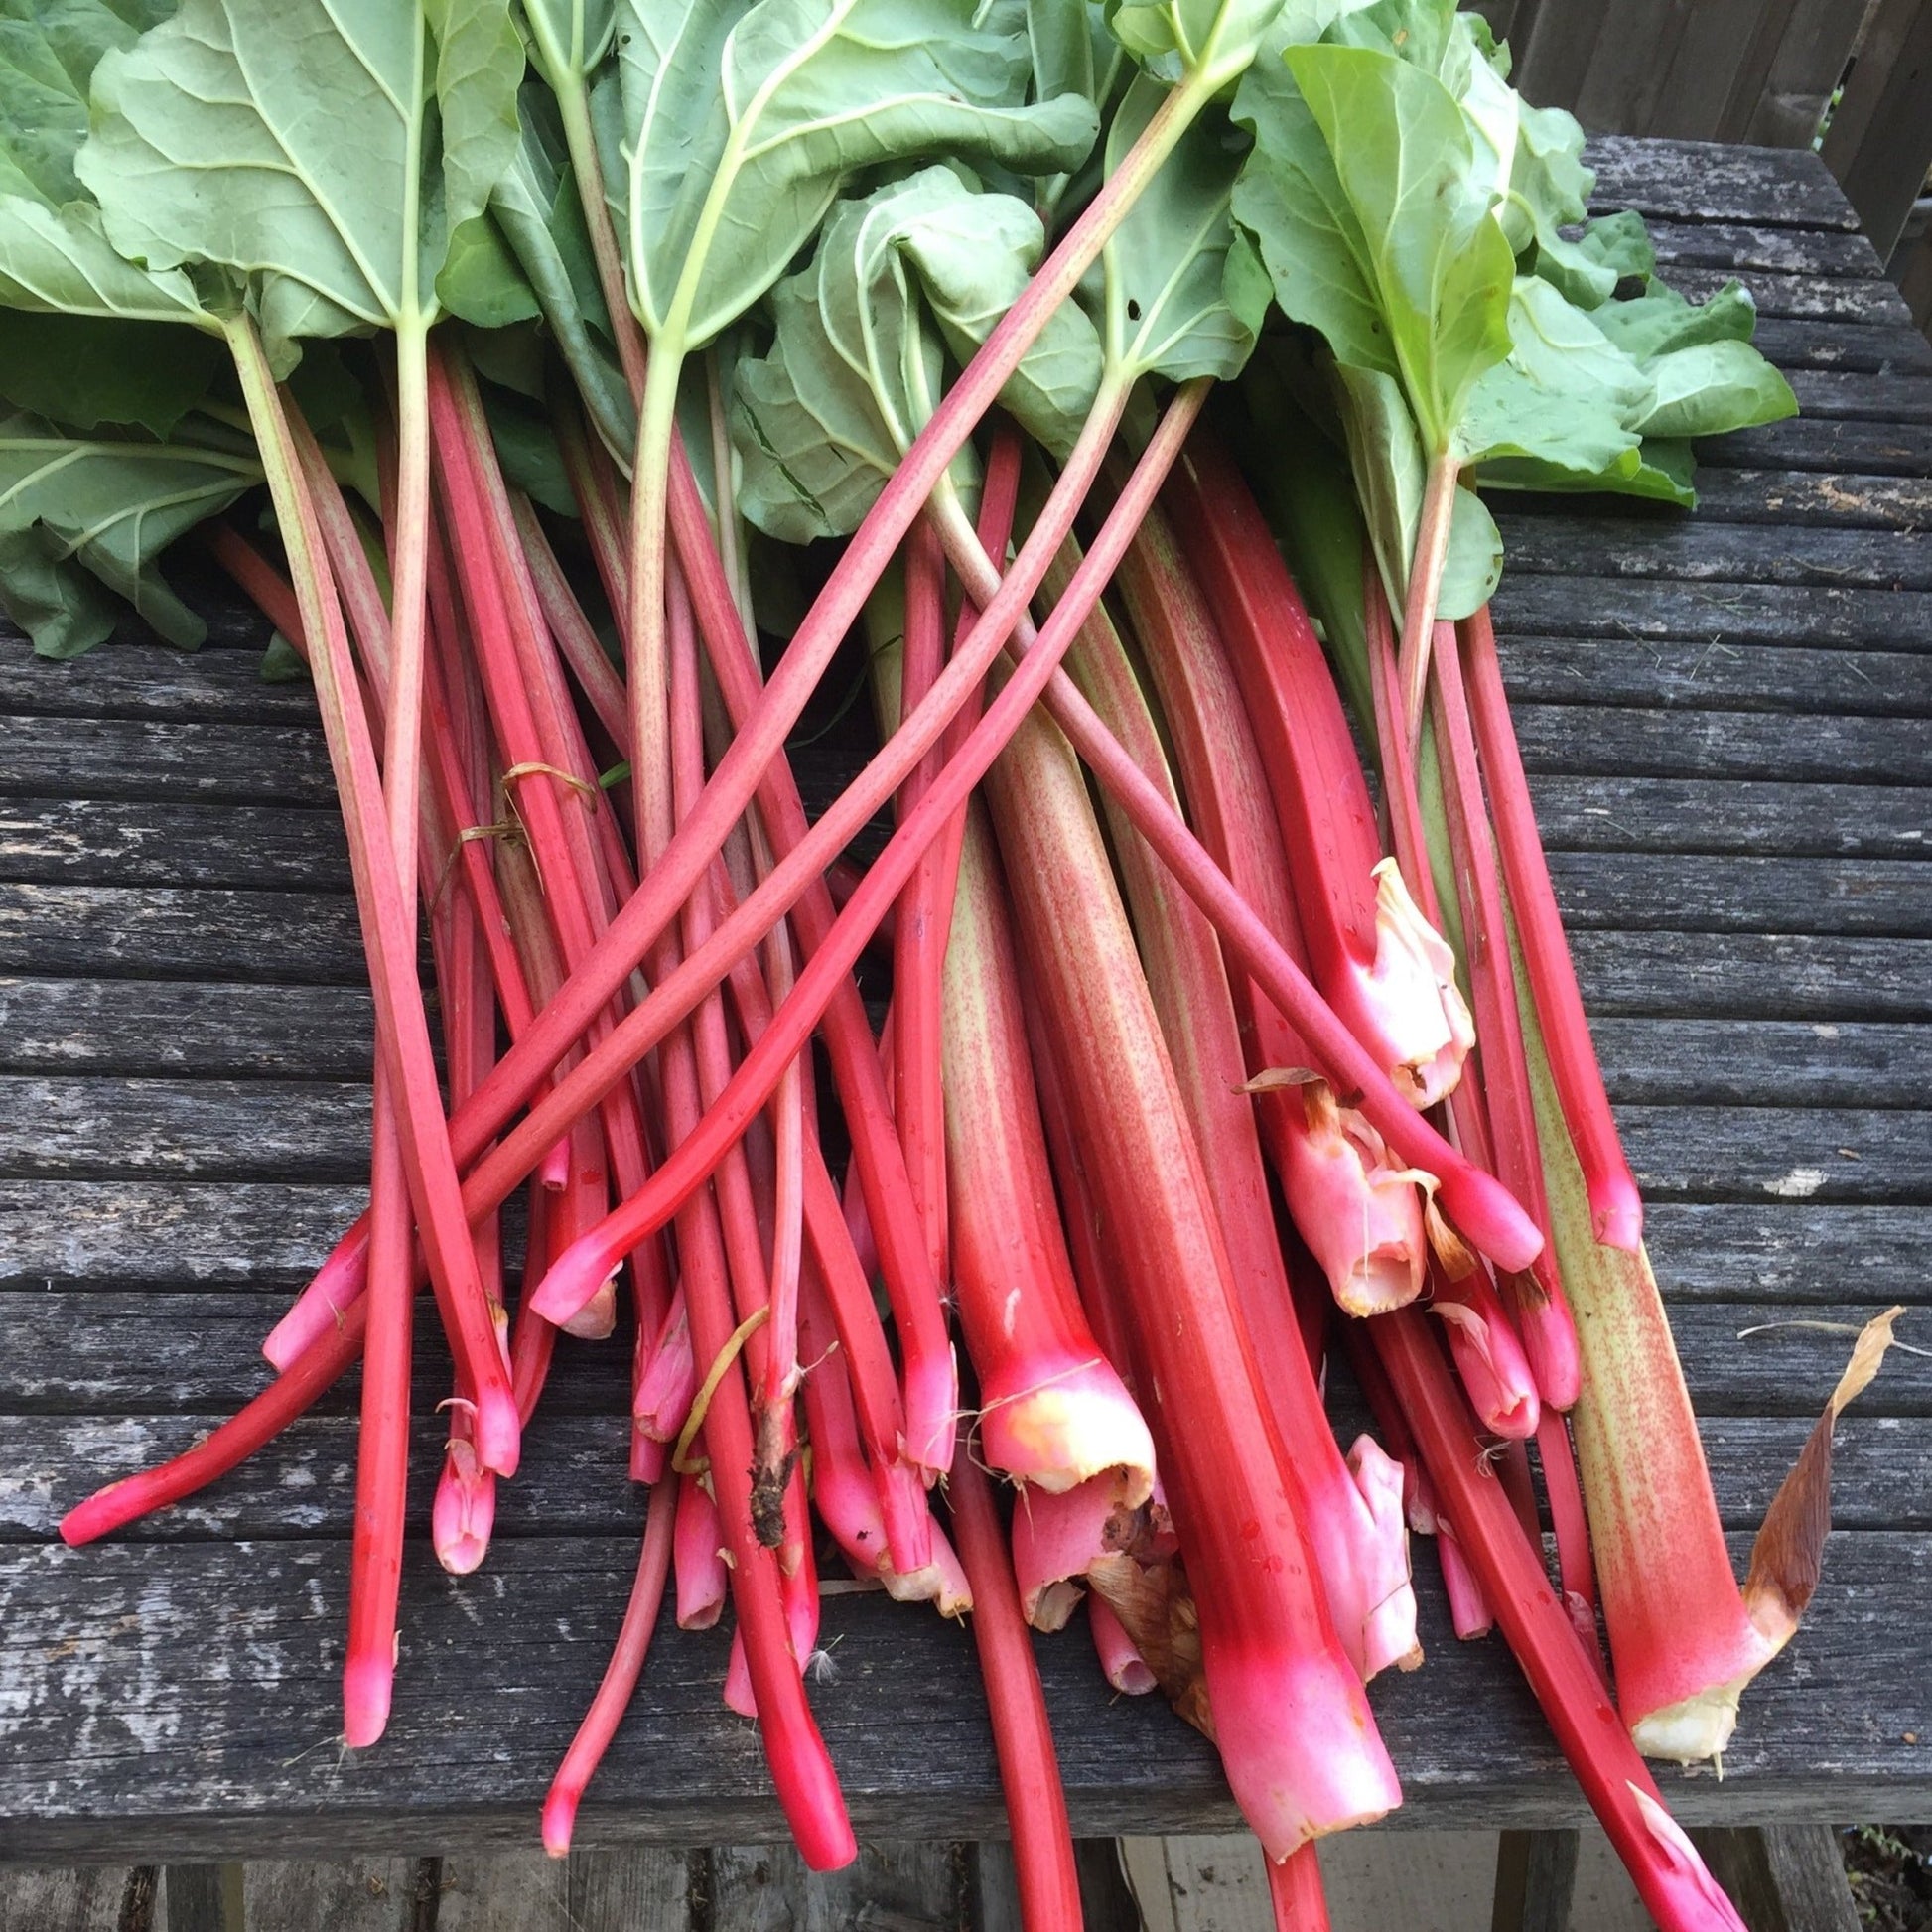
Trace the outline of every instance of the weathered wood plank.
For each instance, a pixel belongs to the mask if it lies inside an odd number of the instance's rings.
[[[140,718],[82,720],[29,717],[8,720],[0,765],[0,790],[18,795],[116,798],[171,797],[332,805],[336,796],[322,733],[301,723],[248,725],[214,721]]]
[[[317,724],[313,691],[306,683],[266,684],[259,678],[257,656],[237,649],[211,649],[186,656],[163,647],[110,643],[71,661],[59,662],[38,657],[24,639],[0,626],[0,715],[162,718],[239,723]],[[218,612],[233,612],[233,621],[258,623],[265,642],[267,626],[227,599],[201,608],[212,621]]]
[[[1835,1022],[1869,1020],[1900,1021],[1932,1017],[1932,946],[1922,941],[1753,934],[1694,935],[1669,932],[1619,933],[1577,932],[1571,945],[1587,1011],[1593,1015],[1649,1015],[1725,1018],[1750,1013],[1769,1019]]]
[[[1741,274],[1762,318],[1822,319],[1854,324],[1911,326],[1911,311],[1894,284],[1877,275],[1864,280],[1800,273],[1752,271]],[[1721,267],[1684,266],[1668,272],[1669,282],[1693,302],[1704,302],[1731,281],[1739,279],[1739,274]]]
[[[1747,1828],[1705,1829],[1695,1839],[1715,1878],[1731,1897],[1750,1932],[1858,1932],[1865,1922],[1855,1901],[1835,1830],[1828,1823]]]
[[[1686,639],[1643,636],[1590,637],[1511,635],[1503,647],[1506,680],[1514,701],[1672,709],[1768,710],[1816,715],[1920,717],[1932,712],[1932,671],[1923,652],[1863,650],[1732,640],[1708,633]]]
[[[347,892],[352,885],[341,819],[335,811],[297,807],[61,798],[57,799],[0,799],[0,879],[102,885],[281,889]]]
[[[1714,469],[1751,469],[1781,471],[1833,471],[1871,475],[1924,476],[1932,471],[1932,425],[1895,416],[1877,422],[1802,413],[1797,417],[1702,441],[1697,448],[1699,464]],[[1893,379],[1886,388],[1902,387]]]
[[[0,1171],[12,1175],[65,1173],[101,1174],[139,1173],[351,1181],[366,1169],[370,1089],[352,1083],[196,1080],[0,1076]]]
[[[1666,269],[1702,267],[1745,278],[1756,272],[1784,275],[1833,276],[1864,281],[1881,276],[1883,265],[1865,235],[1835,230],[1781,227],[1747,222],[1687,222],[1665,218],[1649,220],[1646,225],[1660,265]]]
[[[1919,425],[1932,422],[1932,383],[1922,375],[1894,373],[1876,377],[1854,371],[1793,368],[1786,371],[1803,414]]]
[[[245,1932],[409,1932],[413,1885],[417,1862],[409,1859],[348,1859],[308,1862],[252,1861],[243,1865]],[[165,1932],[181,1932],[171,1912]]]
[[[1684,222],[1706,220],[1854,232],[1858,224],[1835,182],[1816,156],[1805,151],[1600,135],[1587,143],[1587,160],[1597,173],[1591,207],[1601,212],[1629,207]]]
[[[1859,1328],[1883,1308],[1865,1299],[1863,1285],[1854,1278],[1842,1284],[1840,1293],[1860,1299],[1831,1301],[1799,1309],[1780,1304],[1675,1302],[1670,1316],[1694,1404],[1701,1414],[1714,1419],[1752,1416],[1790,1418],[1794,1425],[1815,1423],[1842,1372]],[[1897,1351],[1886,1359],[1882,1389],[1875,1383],[1859,1405],[1867,1426],[1883,1417],[1925,1419],[1932,1411],[1932,1366],[1924,1356]],[[1831,1324],[1827,1332],[1803,1324],[1811,1320]],[[1900,1447],[1908,1451],[1916,1445],[1909,1435]]]
[[[633,1850],[610,1853],[573,1853],[567,1860],[551,1860],[538,1850],[453,1855],[445,1860],[436,1932],[692,1932],[695,1900],[690,1857],[680,1852]]]
[[[863,1843],[855,1863],[838,1872],[810,1873],[791,1846],[720,1846],[711,1853],[709,1900],[715,1923],[748,1932],[844,1932],[851,1927],[878,1927],[880,1932],[954,1932],[966,1907],[963,1848],[943,1840],[920,1843]]]
[[[1918,860],[1813,859],[1728,855],[1557,852],[1549,860],[1567,925],[1573,930],[1607,928],[1621,932],[1665,928],[1704,932],[1772,931],[1921,937],[1932,935],[1932,872]]]
[[[412,1569],[404,1584],[403,1658],[395,1716],[381,1751],[347,1755],[337,1749],[341,1550],[313,1545],[12,1547],[0,1553],[0,1672],[12,1714],[0,1784],[8,1856],[44,1862],[89,1840],[106,1809],[127,1852],[210,1858],[275,1839],[289,1854],[340,1851],[345,1809],[366,1854],[424,1843],[526,1842],[539,1794],[598,1674],[631,1578],[629,1540],[506,1541],[484,1573],[462,1582]],[[1841,1531],[1828,1544],[1823,1583],[1800,1640],[1755,1685],[1721,1787],[1712,1779],[1670,1781],[1682,1819],[1813,1817],[1821,1788],[1859,1815],[1922,1816],[1932,1795],[1914,1738],[1932,1732],[1932,1690],[1920,1669],[1916,1606],[1932,1579],[1932,1536]],[[979,1833],[1000,1810],[983,1706],[962,1632],[917,1609],[846,1596],[825,1605],[842,1673],[812,1696],[862,1837],[915,1836],[939,1817],[959,1833]],[[1519,1681],[1500,1669],[1496,1645],[1455,1645],[1426,1564],[1420,1592],[1430,1667],[1375,1690],[1378,1721],[1406,1784],[1401,1826],[1577,1823],[1583,1808]],[[607,1757],[584,1822],[602,1842],[751,1842],[779,1825],[750,1728],[719,1714],[725,1633],[659,1632],[645,1688]],[[1231,1830],[1234,1820],[1209,1749],[1154,1700],[1110,1698],[1078,1633],[1036,1646],[1077,1830]],[[478,1659],[490,1659],[491,1696],[478,1696]],[[1823,1730],[1805,1720],[1824,1699],[1836,1717]],[[1457,1722],[1480,1699],[1484,1725]]]
[[[1780,370],[1833,369],[1896,376],[1921,376],[1932,372],[1932,345],[1908,323],[1861,324],[1822,319],[1767,316],[1759,320],[1753,333],[1756,345]]]
[[[366,1185],[246,1182],[0,1180],[0,1281],[145,1281],[160,1284],[295,1286],[305,1281],[367,1202]]]
[[[1508,567],[1520,573],[1568,574],[1587,559],[1594,575],[1798,585],[1834,585],[1921,591],[1932,587],[1932,548],[1911,534],[1887,530],[1797,528],[1782,531],[1772,544],[1756,526],[1664,514],[1581,517],[1573,514],[1512,514],[1500,515]]]
[[[1923,592],[1811,585],[1768,585],[1733,579],[1704,583],[1579,572],[1566,578],[1506,570],[1492,606],[1507,665],[1510,640],[1517,635],[1587,636],[1902,650],[1932,650],[1932,596]],[[1586,552],[1575,561],[1594,565],[1597,559]]]
[[[152,1915],[154,1873],[151,1867],[107,1866],[61,1869],[22,1869],[0,1876],[0,1932],[147,1932]],[[145,1886],[147,1911],[140,1910]]]
[[[1699,514],[1725,522],[1792,526],[1828,526],[1834,530],[1856,528],[1915,533],[1932,520],[1932,481],[1921,475],[1821,474],[1802,470],[1714,467],[1706,471],[1699,482]]]
[[[162,1296],[140,1290],[0,1290],[0,1310],[14,1326],[1,1406],[24,1412],[156,1417],[177,1411],[199,1416],[222,1413],[257,1395],[273,1374],[259,1353],[261,1342],[289,1305],[287,1293],[186,1291]],[[629,1338],[622,1332],[603,1342],[560,1343],[560,1370],[545,1389],[545,1408],[553,1415],[622,1416],[628,1384]],[[416,1410],[426,1417],[450,1394],[451,1367],[442,1336],[426,1302],[416,1362]],[[323,1413],[353,1413],[354,1383],[352,1374],[318,1403]]]
[[[1590,1026],[1607,1086],[1616,1103],[1750,1105],[1789,1103],[1874,1108],[1923,1106],[1932,1090],[1932,1030],[1911,1026],[1840,1026],[1768,1021],[1598,1019]]]
[[[0,978],[0,1072],[180,1074],[367,1080],[373,1064],[373,1006],[366,990],[348,987],[284,988],[205,982]]]
[[[1932,840],[1932,812],[1923,789],[1835,784],[1612,776],[1579,777],[1543,772],[1530,781],[1538,825],[1548,850],[1738,853],[1774,852],[1792,857],[1917,858]]]
[[[1750,1297],[1795,1303],[1823,1301],[1853,1291],[1911,1302],[1923,1293],[1922,1247],[1927,1237],[1927,1210],[1920,1206],[1847,1206],[1793,1202],[1771,1204],[1692,1203],[1665,1199],[1646,1207],[1645,1241],[1658,1278],[1672,1307],[1689,1300],[1723,1301]]]
[[[1539,1832],[1506,1831],[1500,1834],[1496,1865],[1496,1882],[1491,1932],[1569,1932],[1580,1850],[1579,1835],[1573,1831]]]
[[[1595,708],[1526,704],[1512,708],[1525,766],[1532,771],[1599,771],[1635,774],[1921,785],[1932,779],[1932,744],[1924,733],[1896,720],[1734,711]]]
[[[0,883],[0,971],[44,975],[158,978],[181,977],[314,984],[366,983],[366,971],[353,898],[345,895]]]

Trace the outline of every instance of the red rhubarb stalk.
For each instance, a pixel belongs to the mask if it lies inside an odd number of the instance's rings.
[[[1611,1113],[1560,917],[1508,706],[1487,608],[1463,622],[1460,635],[1468,701],[1487,784],[1496,840],[1563,1117],[1585,1179],[1596,1241],[1635,1254],[1641,1244],[1642,1206]]]
[[[1252,1348],[1287,1487],[1315,1555],[1331,1617],[1345,1653],[1365,1680],[1392,1665],[1411,1668],[1421,1661],[1400,1505],[1375,1513],[1370,1499],[1386,1501],[1386,1482],[1358,1490],[1338,1454],[1300,1339],[1260,1150],[1234,1006],[1216,934],[1198,908],[1176,890],[1132,826],[1110,808],[1109,829],[1148,984],[1222,1234],[1246,1338]],[[1178,811],[1158,728],[1135,672],[1104,611],[1095,611],[1068,659],[1074,677],[1116,738]],[[1379,1474],[1380,1450],[1357,1445],[1372,1477]],[[1071,544],[1046,582],[1069,575]]]
[[[227,332],[295,576],[305,635],[312,643],[315,683],[345,815],[376,1010],[378,1044],[394,1078],[397,1118],[411,1193],[444,1322],[476,1391],[479,1459],[500,1474],[514,1472],[519,1432],[504,1356],[485,1299],[462,1205],[416,972],[413,896],[406,898],[382,817],[384,796],[339,601],[327,569],[324,545],[283,401],[278,395],[253,322],[241,316]]]
[[[1022,1923],[1033,1932],[1069,1932],[1081,1924],[1081,1906],[1070,1825],[1038,1671],[1001,1531],[992,1485],[977,1463],[962,1427],[961,1452],[955,1457],[948,1495],[959,1551],[973,1591],[972,1631],[992,1723],[996,1752],[1012,1828]]]
[[[673,1475],[656,1486],[650,1499],[635,1577],[616,1645],[591,1705],[551,1784],[542,1811],[542,1839],[546,1851],[553,1859],[567,1856],[581,1799],[619,1726],[641,1677],[667,1581],[678,1484]]]
[[[1382,861],[1372,807],[1340,699],[1305,607],[1240,473],[1212,442],[1196,438],[1167,493],[1180,541],[1200,576],[1236,672],[1274,795],[1315,979],[1336,1011],[1419,1107],[1433,1104],[1452,1090],[1474,1036],[1441,941],[1418,914],[1400,871]]]
[[[1285,1858],[1313,1836],[1384,1815],[1401,1796],[1357,1676],[1335,1636],[1308,1543],[1286,1487],[1239,1312],[1229,1260],[1079,765],[1061,735],[1036,715],[1021,727],[992,772],[988,790],[1028,967],[1037,983],[1102,1214],[1137,1233],[1116,1257],[1138,1352],[1163,1401],[1158,1449],[1197,1605],[1206,1699],[1236,1801],[1273,1859]],[[1011,684],[988,711],[998,716]]]

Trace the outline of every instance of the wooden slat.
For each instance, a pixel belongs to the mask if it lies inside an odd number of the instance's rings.
[[[1646,222],[1661,267],[1671,280],[1680,268],[1708,268],[1749,280],[1757,273],[1868,280],[1882,276],[1882,263],[1863,233],[1736,222],[1685,222],[1662,218]]]
[[[373,1066],[373,1006],[366,990],[346,986],[282,988],[216,982],[0,978],[0,1072],[173,1074],[367,1080]]]
[[[1661,1201],[1646,1209],[1645,1239],[1656,1273],[1673,1308],[1687,1300],[1732,1300],[1744,1295],[1795,1303],[1823,1301],[1852,1291],[1909,1301],[1923,1295],[1923,1245],[1927,1237],[1927,1210],[1921,1206],[1845,1206],[1788,1201],[1743,1204]]]
[[[1813,474],[1803,471],[1708,468],[1698,483],[1700,513],[1726,522],[1828,527],[1835,531],[1860,528],[1917,532],[1932,514],[1932,479],[1905,475]]]
[[[691,1932],[696,1907],[691,1859],[683,1853],[643,1850],[604,1853],[574,1852],[567,1860],[551,1860],[538,1850],[453,1855],[444,1861],[436,1932]]]
[[[1550,851],[1598,850],[1666,852],[1781,853],[1793,857],[1851,856],[1912,858],[1927,853],[1932,817],[1923,789],[1832,784],[1611,776],[1582,777],[1538,773],[1530,783],[1539,827]]]
[[[417,1861],[406,1859],[350,1859],[308,1862],[250,1861],[243,1868],[246,1932],[409,1932]],[[180,1932],[171,1912],[166,1932]]]
[[[1932,423],[1932,382],[1922,375],[1894,374],[1876,377],[1854,371],[1794,368],[1786,371],[1803,414],[1917,425]]]
[[[1891,417],[1877,422],[1808,413],[1700,442],[1697,453],[1701,468],[1844,471],[1863,474],[1923,477],[1932,471],[1932,424]]]
[[[1855,232],[1858,224],[1824,165],[1804,151],[1724,146],[1698,142],[1603,136],[1590,140],[1586,157],[1597,174],[1591,207],[1604,212],[1627,207],[1683,222],[1707,220]]]
[[[1925,1027],[1846,1025],[1733,1020],[1682,1020],[1594,1019],[1591,1030],[1608,1089],[1616,1103],[1765,1105],[1780,1102],[1869,1108],[1922,1107],[1932,1089],[1932,1041]]]
[[[0,1281],[127,1281],[209,1285],[222,1283],[297,1284],[305,1280],[366,1203],[366,1186],[245,1182],[201,1183],[161,1180],[98,1183],[0,1179]]]
[[[1925,112],[1927,78],[1932,74],[1932,7],[1923,0],[1880,0],[1864,27],[1862,46],[1824,143],[1824,156],[1880,255],[1889,255],[1932,164],[1932,121]]]
[[[1764,1018],[1829,1022],[1932,1019],[1932,945],[1914,940],[1736,934],[1720,937],[1669,932],[1609,933],[1579,931],[1571,947],[1587,1009],[1592,1014],[1727,1018],[1749,1011]]]
[[[1866,1300],[1857,1278],[1839,1284],[1840,1298],[1799,1309],[1781,1304],[1680,1302],[1671,1309],[1671,1319],[1694,1404],[1712,1417],[1776,1416],[1814,1424],[1844,1368],[1859,1329],[1885,1305]],[[1878,1415],[1923,1419],[1932,1414],[1932,1361],[1900,1350],[1887,1359],[1882,1390],[1874,1384],[1859,1407],[1868,1425]],[[1794,1320],[1830,1323],[1830,1332],[1788,1324]]]
[[[106,1866],[61,1869],[25,1870],[0,1876],[0,1932],[147,1932],[152,1917],[154,1873],[150,1867]]]
[[[134,798],[169,797],[332,805],[336,796],[321,733],[299,724],[240,724],[149,718],[84,720],[21,717],[7,721],[4,761],[0,761],[0,790],[18,795]]]
[[[1757,271],[1743,276],[1761,318],[1817,319],[1885,326],[1911,324],[1910,310],[1894,285],[1877,274],[1865,280],[1837,277]],[[1739,275],[1725,268],[1685,267],[1668,270],[1667,280],[1691,301],[1702,303]]]
[[[1576,560],[1593,566],[1564,578],[1506,570],[1492,607],[1508,659],[1508,639],[1515,635],[1635,637],[1895,650],[1932,650],[1932,594],[1884,587],[1873,589],[1831,585],[1773,586],[1736,578],[1701,583],[1598,572],[1593,549]]]
[[[370,1089],[350,1083],[88,1078],[0,1077],[0,1172],[12,1175],[55,1173],[223,1175],[350,1181],[366,1171]]]
[[[846,1928],[870,1924],[899,1932],[953,1932],[964,1908],[964,1863],[960,1847],[940,1840],[931,1842],[862,1844],[857,1862],[840,1872],[811,1873],[789,1845],[720,1846],[711,1854],[708,1896],[715,1923],[749,1932],[846,1932]]]
[[[1546,770],[1907,785],[1932,782],[1932,747],[1924,733],[1885,719],[1789,715],[1758,712],[1609,708],[1580,712],[1572,706],[1514,706],[1516,732],[1527,769]]]
[[[0,972],[149,978],[179,977],[311,984],[366,984],[366,971],[353,899],[348,895],[18,884],[0,884]]]
[[[1569,929],[1605,928],[1621,932],[1669,928],[1713,934],[1745,931],[1932,937],[1932,870],[1917,860],[1813,859],[1625,853],[1552,853],[1549,864]]]
[[[1680,581],[1756,581],[1766,584],[1863,586],[1875,589],[1924,590],[1932,587],[1932,557],[1917,537],[1890,531],[1793,528],[1769,543],[1757,527],[1648,514],[1608,519],[1553,514],[1500,517],[1509,566],[1522,573],[1565,573],[1579,557],[1587,557],[1595,574],[1671,578]]]
[[[315,724],[317,713],[312,691],[306,683],[266,684],[258,676],[258,658],[248,651],[212,649],[186,656],[158,645],[105,644],[75,660],[56,662],[41,657],[0,618],[0,714],[107,718],[124,717],[256,723]],[[203,609],[208,613],[233,611],[235,622],[259,622],[225,599]]]
[[[527,1831],[543,1786],[596,1677],[632,1577],[633,1544],[565,1537],[503,1544],[487,1572],[462,1582],[408,1567],[396,1713],[382,1750],[345,1758],[335,1747],[343,1583],[339,1545],[14,1546],[0,1552],[0,1681],[20,1718],[0,1768],[0,1813],[19,1821],[6,1848],[14,1858],[52,1860],[87,1841],[108,1809],[127,1855],[215,1858],[259,1846],[268,1830],[288,1856],[340,1852],[343,1826],[330,1810],[352,1803],[364,1854]],[[1921,1753],[1901,1739],[1931,1727],[1915,1610],[1932,1581],[1932,1536],[1842,1531],[1828,1543],[1823,1582],[1801,1638],[1751,1691],[1725,1780],[1672,1781],[1680,1818],[1807,1816],[1826,1787],[1859,1816],[1929,1801]],[[811,1694],[863,1840],[915,1836],[937,1818],[970,1837],[996,1817],[1000,1800],[967,1635],[929,1614],[864,1596],[828,1599],[824,1626],[841,1674]],[[1521,1826],[1576,1822],[1582,1805],[1523,1690],[1490,1645],[1455,1645],[1426,1564],[1420,1592],[1430,1667],[1376,1689],[1378,1722],[1406,1783],[1403,1823],[1453,1826],[1508,1813]],[[584,1817],[587,1840],[670,1843],[762,1837],[778,1822],[751,1731],[718,1712],[726,1633],[665,1630],[653,1646],[649,1684],[608,1755]],[[1036,1646],[1077,1829],[1231,1830],[1234,1821],[1209,1748],[1154,1700],[1110,1699],[1076,1630]],[[1836,1716],[1830,1727],[1805,1722],[1823,1698]],[[479,1660],[487,1658],[492,1693],[478,1696]],[[265,1612],[294,1601],[301,1617]]]
[[[105,885],[349,891],[351,882],[341,818],[332,810],[237,804],[205,805],[157,800],[137,803],[103,799],[0,799],[0,879]]]

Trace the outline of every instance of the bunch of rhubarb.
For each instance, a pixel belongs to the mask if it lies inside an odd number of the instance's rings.
[[[80,1],[0,65],[0,134],[33,164],[0,179],[0,601],[51,656],[89,648],[133,611],[176,646],[199,638],[158,558],[188,528],[276,627],[264,672],[312,681],[340,796],[376,1012],[369,1199],[264,1343],[274,1379],[207,1440],[78,1503],[62,1534],[83,1544],[219,1479],[361,1364],[343,1732],[375,1745],[412,1639],[397,1617],[412,1474],[447,1571],[477,1570],[545,1385],[607,1337],[629,1351],[628,1473],[649,1492],[635,1584],[610,1662],[541,1814],[555,1854],[641,1679],[667,1592],[684,1628],[734,1617],[724,1702],[759,1726],[779,1803],[814,1867],[854,1857],[853,1826],[807,1695],[825,1567],[974,1623],[1031,1927],[1078,1924],[1071,1838],[1031,1639],[1082,1613],[1109,1684],[1154,1692],[1215,1740],[1288,1928],[1326,1925],[1312,1842],[1401,1802],[1367,1686],[1420,1664],[1409,1531],[1435,1533],[1460,1632],[1500,1627],[1660,1925],[1736,1926],[1641,1762],[1722,1751],[1744,1684],[1792,1634],[1818,1573],[1831,1436],[1822,1424],[1736,1587],[1557,913],[1484,608],[1501,556],[1480,487],[1607,488],[1690,502],[1690,440],[1787,411],[1737,289],[1695,308],[1665,286],[1635,216],[1588,222],[1579,129],[1518,99],[1486,27],[1438,0],[1157,0],[1099,10],[1083,0],[152,0],[138,14]],[[441,1465],[410,1469],[411,1379],[424,1285],[453,1361]],[[1382,1435],[1338,1444],[1324,1404],[1335,1336]],[[851,756],[808,813],[790,751],[829,732]],[[1831,1412],[1877,1366],[1875,1334]]]

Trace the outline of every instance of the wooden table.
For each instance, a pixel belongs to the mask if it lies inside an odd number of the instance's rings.
[[[362,1197],[371,1024],[339,820],[308,692],[256,681],[258,627],[225,605],[201,656],[119,645],[64,667],[0,641],[0,1859],[31,1863],[367,1855],[533,1843],[536,1805],[604,1664],[633,1566],[641,1504],[623,1475],[622,1349],[566,1344],[482,1574],[453,1581],[411,1542],[394,1721],[380,1747],[351,1756],[336,1743],[354,1428],[351,1386],[218,1487],[108,1545],[69,1552],[51,1539],[59,1512],[98,1482],[179,1449],[263,1384],[258,1339]],[[1734,270],[1758,295],[1761,345],[1791,373],[1806,415],[1707,451],[1700,514],[1505,501],[1504,661],[1577,956],[1737,1558],[1836,1375],[1848,1341],[1800,1326],[1738,1337],[1790,1317],[1854,1324],[1890,1300],[1925,1304],[1932,1225],[1932,866],[1925,851],[1932,770],[1932,354],[1812,155],[1610,141],[1595,151],[1602,205],[1643,208],[1676,282],[1702,296]],[[1932,1819],[1932,1361],[1900,1352],[1840,1430],[1836,1531],[1806,1630],[1752,1691],[1725,1775],[1663,1773],[1667,1796],[1687,1821]],[[824,1605],[835,1676],[811,1691],[862,1838],[963,1839],[1003,1829],[987,1723],[967,1633],[919,1610],[844,1595]],[[1561,1825],[1584,1808],[1504,1648],[1451,1639],[1433,1554],[1417,1546],[1427,1668],[1372,1693],[1408,1797],[1395,1826]],[[668,1629],[583,1816],[587,1842],[712,1845],[781,1832],[754,1732],[719,1706],[726,1636]],[[1234,1816],[1210,1750],[1156,1701],[1110,1697],[1079,1629],[1038,1646],[1074,1821],[1083,1833],[1225,1829]],[[443,1366],[424,1363],[418,1471],[431,1469]]]

